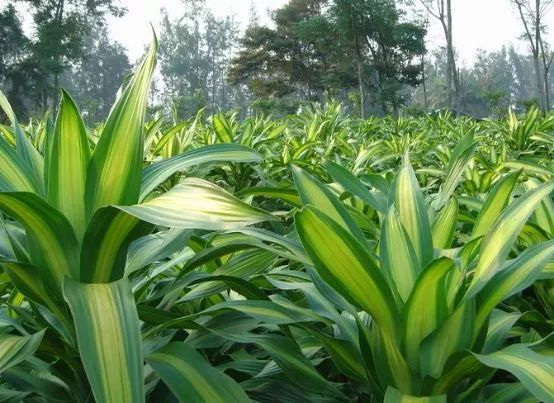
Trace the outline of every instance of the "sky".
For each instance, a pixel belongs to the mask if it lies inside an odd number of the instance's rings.
[[[473,61],[478,48],[490,51],[498,50],[504,45],[513,45],[523,52],[527,50],[524,42],[518,39],[522,31],[521,23],[515,9],[511,4],[510,0],[452,0],[454,32],[454,42],[462,65],[470,65]],[[150,23],[158,30],[160,19],[160,8],[164,6],[172,15],[179,15],[185,6],[181,0],[120,0],[129,9],[127,14],[122,18],[116,19],[112,18],[109,22],[112,37],[127,47],[132,61],[141,55],[145,46],[150,40]],[[207,4],[215,15],[220,16],[233,15],[244,27],[248,19],[250,0],[206,0]],[[428,45],[431,50],[444,44],[444,37],[439,23],[431,17],[431,23],[428,34]],[[278,8],[287,2],[286,0],[253,0],[262,22],[269,21],[266,10]],[[554,10],[552,10],[546,22],[552,29],[548,36],[550,43],[554,43]]]

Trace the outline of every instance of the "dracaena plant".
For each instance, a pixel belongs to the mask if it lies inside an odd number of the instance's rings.
[[[371,395],[388,402],[405,401],[465,401],[498,391],[502,384],[482,390],[497,369],[508,371],[519,381],[505,390],[509,399],[535,398],[546,402],[554,395],[553,362],[541,337],[535,338],[535,343],[514,343],[502,349],[510,331],[522,314],[498,309],[502,301],[533,285],[538,279],[549,277],[544,268],[554,254],[554,241],[547,240],[521,250],[517,239],[532,214],[554,191],[554,182],[537,183],[533,188],[510,202],[510,196],[520,173],[512,173],[497,183],[481,207],[470,235],[454,241],[458,225],[459,204],[451,192],[441,203],[439,211],[430,218],[429,212],[434,210],[425,199],[409,161],[405,158],[384,205],[379,191],[368,191],[364,184],[343,168],[330,163],[331,174],[349,194],[357,196],[380,213],[381,221],[378,244],[368,241],[356,218],[329,188],[304,171],[296,168],[294,172],[296,186],[304,208],[295,215],[295,225],[300,239],[318,274],[332,289],[321,289],[323,293],[340,304],[336,306],[354,319],[354,328],[343,325],[344,319],[337,321],[335,336],[322,343],[343,373],[363,383]]]
[[[156,39],[130,82],[121,91],[93,147],[76,105],[68,94],[63,91],[54,127],[46,134],[43,153],[36,148],[17,120],[4,96],[0,94],[0,103],[12,123],[9,137],[0,136],[0,218],[1,266],[20,297],[12,300],[12,316],[24,319],[25,327],[14,320],[7,325],[15,327],[14,332],[0,334],[0,370],[6,393],[16,399],[38,395],[49,401],[91,401],[91,394],[97,402],[139,402],[145,400],[144,363],[140,326],[132,290],[126,271],[126,258],[130,243],[156,231],[164,238],[171,227],[170,238],[187,228],[210,230],[234,228],[272,219],[267,213],[243,203],[222,189],[202,179],[186,178],[165,193],[156,190],[173,174],[193,165],[218,161],[257,161],[261,156],[246,147],[230,144],[207,146],[144,165],[143,158],[144,141],[143,126],[148,90],[156,62]],[[195,375],[221,380],[221,393],[245,398],[244,392],[230,379],[214,370],[193,350],[181,344],[167,345],[147,358],[150,365],[168,384],[186,383],[188,378],[179,374],[179,365],[195,363]],[[189,379],[191,386],[187,390],[192,398],[209,392]],[[165,258],[162,247],[154,257]]]

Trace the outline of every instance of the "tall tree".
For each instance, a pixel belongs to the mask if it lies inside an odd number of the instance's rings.
[[[21,21],[13,5],[8,4],[7,7],[0,11],[0,89],[8,96],[17,115],[23,117],[27,117],[26,108],[25,104],[29,102],[25,94],[29,94],[32,87],[33,80],[34,64],[29,56],[29,50],[30,42],[23,30]]]
[[[333,9],[335,15],[338,28],[343,36],[344,42],[350,44],[349,48],[355,61],[358,86],[360,109],[360,117],[364,120],[365,110],[365,101],[366,97],[364,79],[364,74],[365,56],[369,51],[369,43],[367,39],[367,32],[366,28],[371,28],[369,19],[372,16],[367,13],[367,1],[336,0]],[[374,73],[378,74],[377,69]]]
[[[530,102],[534,99],[536,104],[538,100],[536,96],[536,83],[534,71],[534,63],[531,56],[519,54],[512,46],[509,50],[509,62],[512,67],[514,74],[513,90],[514,98],[520,102]]]
[[[535,73],[537,98],[538,98],[540,107],[544,110],[550,110],[550,91],[549,76],[554,54],[550,49],[544,38],[544,34],[546,29],[544,25],[544,19],[554,4],[554,0],[510,0],[517,8],[524,29],[523,36],[527,41],[533,60]]]
[[[182,117],[189,116],[206,105],[212,112],[220,108],[229,108],[233,106],[233,99],[234,93],[226,81],[227,72],[234,50],[238,30],[236,22],[231,17],[221,18],[216,18],[206,7],[202,0],[188,1],[185,13],[175,18],[171,18],[165,9],[162,14],[161,40],[159,54],[164,87],[162,98],[165,104],[170,106]]]
[[[91,124],[98,123],[107,116],[114,101],[116,92],[122,83],[125,75],[130,71],[131,66],[124,47],[117,42],[110,40],[107,28],[103,26],[94,27],[85,40],[85,53],[79,61],[63,74],[60,80],[61,85],[69,91],[79,106],[86,121]]]
[[[233,83],[246,83],[257,96],[271,99],[320,100],[329,95],[355,90],[360,116],[364,117],[368,109],[366,99],[386,113],[390,108],[395,112],[406,99],[404,92],[405,86],[418,84],[421,79],[421,65],[418,59],[424,51],[423,40],[425,29],[420,25],[405,21],[405,17],[392,0],[335,0],[330,2],[313,0],[292,0],[272,15],[276,28],[256,27],[248,29],[241,42],[242,48],[230,72],[230,78]]]
[[[85,41],[93,27],[104,24],[106,16],[111,15],[120,16],[125,12],[125,8],[120,7],[117,0],[8,0],[12,2],[19,1],[27,3],[33,20],[34,35],[30,45],[30,51],[36,67],[35,73],[41,76],[41,87],[37,89],[40,106],[44,109],[55,104],[59,87],[59,80],[62,74],[70,69],[72,65],[81,59],[85,53]]]
[[[458,109],[462,108],[460,94],[460,79],[456,61],[453,34],[453,17],[451,0],[419,0],[429,14],[439,21],[445,38],[446,56],[447,63],[446,70],[447,94],[448,104],[450,108]]]
[[[255,25],[248,28],[240,41],[241,49],[233,60],[229,74],[229,81],[234,85],[246,84],[258,101],[258,105],[269,105],[287,110],[293,110],[296,102],[306,100],[320,100],[325,89],[323,82],[324,69],[323,50],[319,47],[323,32],[315,36],[313,30],[325,31],[328,27],[324,19],[313,20],[312,18],[320,17],[325,0],[291,0],[281,8],[274,11],[272,17],[275,28]],[[330,39],[326,32],[325,40]]]
[[[535,95],[536,89],[532,56],[519,53],[512,47],[492,52],[478,51],[472,64],[460,70],[460,95],[462,108],[458,111],[478,117],[499,116],[505,114],[510,106],[524,110],[537,103]],[[413,92],[411,105],[415,110],[440,108],[447,104],[446,95],[446,51],[443,47],[432,52],[425,60],[426,84],[428,108],[425,108],[425,97],[420,86]]]

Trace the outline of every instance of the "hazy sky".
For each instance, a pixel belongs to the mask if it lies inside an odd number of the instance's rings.
[[[521,32],[521,24],[514,8],[508,0],[452,0],[454,11],[454,41],[462,62],[467,64],[472,61],[477,49],[494,50],[500,49],[502,45],[515,44],[521,51],[526,51],[525,43],[518,39]],[[165,6],[172,14],[179,15],[185,5],[179,0],[121,0],[128,10],[127,15],[120,19],[110,19],[110,27],[113,37],[127,47],[132,60],[139,56],[150,39],[149,22],[157,29],[160,21],[160,8]],[[217,16],[233,15],[244,24],[248,20],[250,0],[207,0],[207,4]],[[259,16],[265,21],[266,10],[281,7],[287,0],[254,0]],[[443,43],[443,35],[439,24],[431,18],[431,26],[429,30],[428,39],[431,49]],[[547,22],[552,28],[548,36],[550,42],[554,44],[554,10],[551,11]]]

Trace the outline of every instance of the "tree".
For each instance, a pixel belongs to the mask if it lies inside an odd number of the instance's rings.
[[[11,101],[12,106],[17,115],[25,118],[27,117],[25,104],[27,101],[25,96],[30,88],[32,80],[33,67],[29,60],[29,49],[30,41],[25,35],[22,27],[22,23],[17,14],[15,7],[10,4],[4,10],[0,10],[0,87],[6,94]]]
[[[472,99],[464,99],[465,108],[464,112],[480,117],[484,117],[493,115],[498,116],[505,114],[509,107],[515,100],[511,97],[516,93],[513,67],[510,63],[507,48],[503,48],[499,51],[493,52],[478,51],[473,67],[463,74],[473,94]]]
[[[114,101],[116,92],[121,85],[125,75],[130,71],[131,65],[122,45],[109,39],[107,28],[102,25],[93,29],[84,42],[85,54],[69,71],[65,72],[60,81],[62,86],[66,87],[79,106],[83,115],[87,122],[93,124],[99,122],[107,116]]]
[[[325,89],[324,82],[325,51],[320,47],[319,39],[329,40],[328,30],[327,20],[319,18],[325,1],[317,0],[292,0],[283,7],[274,11],[272,18],[276,28],[254,25],[248,28],[240,41],[241,49],[232,62],[228,77],[230,82],[234,85],[246,84],[254,96],[272,105],[279,99],[284,110],[294,110],[296,102],[307,100],[320,100]],[[314,34],[319,31],[319,35]]]
[[[331,95],[335,96],[356,89],[359,114],[363,118],[368,109],[367,100],[378,106],[383,112],[396,111],[406,100],[405,86],[420,84],[421,76],[420,55],[425,51],[423,41],[425,30],[421,25],[404,21],[404,16],[392,0],[335,0],[331,2],[314,0],[292,0],[272,14],[275,28],[263,27],[250,27],[241,41],[242,49],[234,60],[229,77],[234,84],[246,83],[257,97],[272,99],[287,99],[291,101],[322,100]]]
[[[511,0],[517,8],[524,30],[523,37],[527,40],[533,59],[536,83],[536,92],[540,107],[545,111],[550,110],[550,92],[549,75],[554,55],[543,36],[546,29],[543,22],[547,14],[554,4],[554,0]]]
[[[207,10],[203,1],[196,0],[188,3],[186,13],[172,20],[165,9],[162,13],[161,37],[159,55],[164,88],[162,97],[165,104],[171,106],[182,118],[196,113],[198,109],[207,106],[211,112],[215,112],[218,108],[229,108],[233,106],[233,98],[235,94],[226,81],[229,64],[232,57],[237,36],[237,25],[231,17],[220,19]]]
[[[345,42],[350,44],[349,49],[356,62],[356,68],[358,85],[360,108],[360,117],[364,120],[365,108],[365,97],[366,99],[364,80],[364,72],[365,56],[368,52],[369,42],[366,40],[367,34],[366,28],[370,28],[369,16],[366,9],[367,2],[363,1],[335,0],[334,11],[336,22]]]
[[[447,96],[449,108],[460,109],[460,80],[456,63],[453,35],[453,24],[451,0],[419,0],[430,15],[437,19],[440,23],[445,37],[446,49],[446,58],[447,62],[446,68]]]
[[[11,0],[11,2],[20,1],[25,2],[29,5],[34,25],[34,35],[29,44],[29,62],[33,67],[33,73],[36,77],[36,83],[33,96],[39,104],[34,107],[45,109],[55,104],[58,94],[60,77],[85,55],[85,41],[92,28],[104,24],[106,15],[120,16],[126,11],[117,4],[117,0]]]
[[[532,102],[538,105],[538,99],[536,93],[536,81],[534,75],[534,63],[530,55],[522,55],[518,53],[512,46],[509,50],[509,62],[511,65],[514,73],[513,92],[515,101],[528,103]]]

